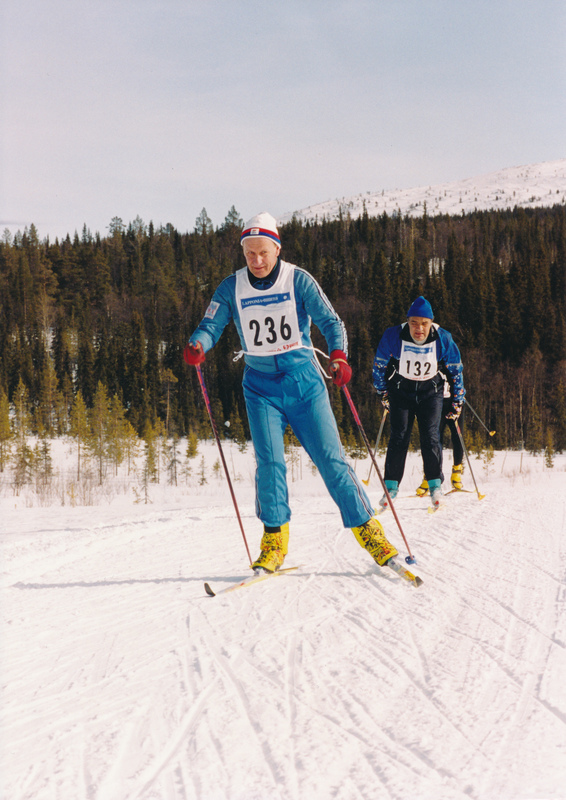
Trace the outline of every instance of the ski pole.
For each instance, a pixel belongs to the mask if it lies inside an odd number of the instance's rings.
[[[471,464],[467,449],[465,445],[463,437],[459,426],[457,420],[455,420],[455,426],[458,433],[463,450],[466,456],[467,461],[477,494],[479,500],[484,499],[485,495],[480,493],[478,488]]]
[[[378,466],[370,444],[346,384],[342,388],[359,430],[364,440],[365,444],[385,493],[390,507],[406,547],[409,554],[404,560],[409,564],[413,564],[417,562],[412,554],[410,547],[406,538],[388,490]]]
[[[485,424],[481,419],[477,413],[465,398],[465,402],[468,407],[480,423],[485,429],[488,432],[489,436],[494,436],[496,432],[495,430],[491,431],[488,428]]]
[[[388,411],[385,407],[382,418],[375,446],[373,453],[372,460],[369,470],[367,479],[362,481],[366,486],[369,485],[371,473],[379,445],[384,426],[385,421]]]
[[[250,564],[252,564],[252,559],[245,534],[234,491],[232,485],[217,429],[213,416],[210,402],[202,374],[201,367],[197,363],[196,368],[197,374],[205,403],[222,462],[228,483],[232,499],[245,545]]]

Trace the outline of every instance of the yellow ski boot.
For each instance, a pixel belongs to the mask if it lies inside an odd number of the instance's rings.
[[[427,480],[423,476],[423,480],[420,486],[417,488],[416,493],[419,497],[425,496],[429,494],[429,488]]]
[[[261,552],[259,557],[252,565],[252,569],[257,570],[262,569],[268,572],[274,572],[281,567],[288,552],[289,528],[289,524],[287,523],[280,526],[278,530],[266,530],[264,525],[264,531],[261,542]]]
[[[464,468],[462,463],[459,465],[454,465],[452,469],[451,480],[451,484],[454,490],[458,491],[463,489],[462,480],[463,472]]]
[[[383,566],[390,559],[398,554],[398,550],[386,539],[383,527],[377,519],[371,518],[365,524],[351,529],[360,545],[368,551],[378,565]]]

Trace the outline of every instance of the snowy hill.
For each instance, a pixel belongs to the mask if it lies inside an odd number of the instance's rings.
[[[375,192],[370,191],[350,197],[326,201],[297,211],[284,214],[278,220],[280,224],[290,221],[295,215],[301,221],[337,218],[341,210],[344,216],[349,213],[353,219],[363,214],[364,204],[369,216],[373,217],[385,213],[390,216],[399,212],[414,217],[422,216],[425,204],[429,216],[440,214],[458,215],[476,210],[501,210],[516,207],[544,207],[566,203],[566,158],[560,160],[525,166],[511,167],[492,173],[451,183],[408,189],[383,190]]]
[[[417,589],[375,565],[342,524],[319,476],[314,474],[303,451],[298,451],[289,467],[292,520],[288,565],[303,565],[297,572],[230,594],[209,599],[202,590],[205,579],[218,589],[248,574],[245,550],[225,481],[212,470],[218,455],[213,443],[198,445],[209,482],[151,487],[149,505],[137,504],[132,492],[86,507],[32,505],[34,496],[15,497],[7,486],[0,494],[2,598],[0,797],[9,800],[431,800],[565,800],[566,791],[566,455],[556,456],[552,470],[539,458],[515,452],[496,452],[494,461],[471,459],[484,500],[472,494],[448,495],[444,511],[429,516],[426,500],[411,495],[423,476],[420,455],[411,452],[396,508],[424,583]],[[254,457],[226,443],[226,453],[251,551],[258,550],[260,527],[254,515]],[[390,511],[381,516],[391,540],[406,554]],[[368,489],[376,503],[382,492],[375,478]],[[359,475],[367,477],[369,459],[355,464]],[[474,486],[467,469],[464,484]]]

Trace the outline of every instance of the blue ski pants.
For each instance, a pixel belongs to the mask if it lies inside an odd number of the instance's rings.
[[[288,493],[284,444],[284,432],[289,425],[319,471],[331,496],[339,508],[344,526],[350,528],[364,524],[375,512],[359,480],[346,460],[326,386],[315,363],[311,361],[297,370],[289,373],[263,373],[246,366],[243,381],[243,389],[256,460],[256,515],[266,526],[277,526],[289,522],[291,515]]]

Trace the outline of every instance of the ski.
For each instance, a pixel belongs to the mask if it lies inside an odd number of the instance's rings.
[[[467,489],[452,489],[445,493],[445,495],[451,494],[453,493],[455,494],[460,493],[464,493],[477,494],[479,500],[480,500],[484,499],[486,495],[485,494],[481,494],[479,491]]]
[[[262,571],[261,573],[257,573],[236,583],[234,583],[218,591],[213,590],[208,582],[204,582],[204,587],[207,594],[211,597],[230,592],[256,584],[267,579],[300,569],[299,566],[276,570],[275,572],[270,572]]]
[[[214,591],[208,582],[203,583],[207,595],[212,597],[247,587],[276,576],[294,571],[301,567],[297,566],[296,567],[284,568],[272,573],[266,572],[255,574],[241,581],[232,584],[218,591]],[[418,588],[424,582],[420,577],[415,575],[392,558],[384,566],[389,568],[397,574],[401,578],[411,583]]]
[[[438,505],[432,506],[432,505],[427,508],[427,510],[429,514],[433,514],[437,513],[442,510],[446,507],[446,503],[442,502],[439,502]]]
[[[416,498],[421,499],[425,497],[430,497],[427,491],[427,495],[420,495],[416,493],[406,494],[401,494],[397,495],[394,499],[395,505],[398,501],[409,500]],[[376,513],[380,513],[384,511],[389,510],[390,506],[387,502],[385,506],[381,506],[375,509]]]
[[[384,566],[388,567],[394,571],[398,576],[407,581],[412,583],[414,586],[419,587],[424,582],[420,577],[415,575],[392,558],[387,561]]]

